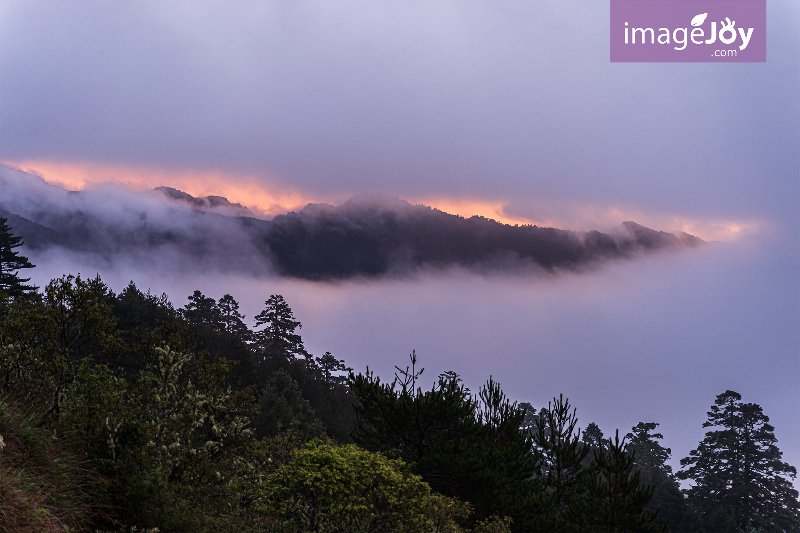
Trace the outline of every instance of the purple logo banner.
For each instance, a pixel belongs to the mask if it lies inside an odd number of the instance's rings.
[[[611,0],[610,53],[612,62],[766,62],[766,0]]]

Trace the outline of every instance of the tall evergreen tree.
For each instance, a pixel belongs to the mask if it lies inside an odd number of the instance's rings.
[[[603,437],[603,432],[595,422],[590,422],[583,432],[582,442],[595,449],[604,447],[605,443]]]
[[[333,372],[349,372],[353,369],[346,366],[344,360],[338,360],[329,352],[325,352],[323,356],[315,358],[315,365],[322,376],[325,382],[335,385],[344,385],[347,381],[347,376],[340,375],[338,376],[333,374]]]
[[[237,337],[242,340],[249,341],[252,334],[244,322],[244,317],[239,311],[239,304],[230,294],[226,294],[219,299],[217,305],[220,315],[220,320],[226,332]]]
[[[546,487],[552,495],[561,520],[569,520],[572,505],[585,487],[587,473],[583,464],[591,449],[580,442],[580,430],[576,429],[577,421],[576,410],[562,394],[541,410],[533,438],[536,447],[543,457],[542,474]]]
[[[659,433],[652,433],[660,424],[652,422],[648,423],[640,422],[624,437],[629,440],[628,451],[635,454],[636,458],[635,464],[640,472],[643,483],[652,484],[662,473],[668,475],[672,473],[672,467],[665,462],[671,458],[671,449],[663,447],[657,440],[663,439],[663,435]]]
[[[618,430],[614,440],[608,439],[605,445],[595,449],[585,493],[580,497],[574,508],[579,511],[572,517],[582,531],[617,533],[622,532],[644,532],[663,533],[667,528],[667,524],[655,525],[658,511],[644,512],[645,505],[650,501],[653,489],[640,483],[640,471],[635,470],[635,453],[626,452],[625,438],[620,442]]]
[[[689,498],[699,510],[705,523],[712,527],[718,517],[729,517],[735,527],[743,531],[783,532],[800,530],[800,517],[797,491],[790,481],[796,477],[796,469],[782,461],[782,453],[777,446],[773,428],[759,404],[741,402],[741,395],[729,390],[717,396],[703,427],[718,428],[707,432],[705,438],[689,456],[681,460],[682,470],[677,474],[680,479],[691,479],[695,483],[688,491]]]
[[[259,439],[266,435],[274,436],[282,430],[295,429],[302,435],[306,437],[317,437],[323,433],[324,428],[310,404],[303,396],[298,384],[285,370],[278,368],[270,377],[262,388],[259,400],[259,413],[254,419],[255,436]]]
[[[217,331],[224,329],[221,312],[215,300],[202,294],[199,290],[195,290],[193,294],[188,297],[189,303],[183,308],[182,313],[186,321],[194,327],[202,330]]]
[[[21,256],[15,249],[23,245],[22,236],[13,236],[7,218],[0,217],[0,290],[11,296],[19,296],[26,293],[34,291],[36,287],[25,285],[31,278],[19,278],[18,270],[32,268],[35,266],[25,256]]]
[[[512,517],[514,531],[532,531],[548,526],[549,499],[544,496],[536,475],[540,467],[538,456],[533,452],[529,435],[519,430],[525,418],[525,411],[507,399],[496,382],[490,379],[475,398],[465,387],[455,373],[443,373],[430,390],[425,391],[417,384],[422,371],[417,371],[415,354],[411,354],[412,367],[398,368],[393,383],[383,383],[371,373],[350,375],[350,385],[358,402],[355,406],[357,419],[353,437],[356,443],[370,450],[383,452],[401,458],[436,491],[468,501],[475,507],[475,521],[494,515]]]
[[[294,332],[303,326],[296,320],[290,307],[281,295],[272,295],[265,303],[265,309],[255,317],[257,326],[265,326],[255,334],[257,348],[262,352],[263,358],[267,360],[282,359],[292,359],[298,355],[310,359],[310,355],[305,349],[301,336]]]
[[[689,507],[682,493],[671,467],[667,462],[671,456],[671,450],[662,446],[659,440],[663,439],[663,434],[654,432],[660,424],[652,422],[647,423],[639,422],[626,436],[629,442],[626,450],[635,457],[634,464],[640,475],[641,485],[652,487],[653,493],[652,500],[645,506],[644,510],[650,513],[658,511],[658,523],[665,523],[668,519],[670,530],[674,533],[680,533],[693,530],[696,526],[696,515]]]

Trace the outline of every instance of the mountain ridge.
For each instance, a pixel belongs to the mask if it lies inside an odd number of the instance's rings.
[[[170,187],[159,187],[150,195],[129,191],[112,199],[120,205],[115,209],[106,209],[104,191],[83,191],[80,195],[58,194],[46,201],[33,194],[17,205],[0,197],[0,213],[8,217],[13,228],[19,229],[30,251],[58,248],[110,258],[129,255],[144,257],[167,254],[195,268],[210,267],[323,281],[403,275],[426,269],[466,268],[481,273],[526,270],[577,270],[606,261],[632,258],[639,254],[698,247],[705,241],[685,233],[674,234],[647,228],[630,220],[623,223],[619,231],[608,233],[593,231],[580,232],[529,225],[511,225],[478,216],[466,218],[423,205],[413,205],[399,198],[354,198],[340,205],[314,204],[264,220],[252,216],[252,211],[221,196],[197,198]]]

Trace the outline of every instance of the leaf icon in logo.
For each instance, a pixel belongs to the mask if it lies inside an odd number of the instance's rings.
[[[699,14],[694,17],[691,21],[691,25],[697,27],[697,26],[701,26],[705,20],[708,14],[709,13],[702,13],[704,14]]]

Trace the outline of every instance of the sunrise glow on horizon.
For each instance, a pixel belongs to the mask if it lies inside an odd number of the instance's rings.
[[[98,164],[89,162],[64,162],[23,160],[0,162],[10,167],[37,175],[48,183],[76,191],[107,183],[122,185],[133,190],[144,191],[167,185],[196,197],[221,196],[248,208],[257,216],[267,218],[301,209],[311,203],[326,203],[339,206],[353,195],[323,196],[263,183],[263,177],[213,171],[185,171]],[[428,206],[447,213],[466,217],[479,216],[510,225],[534,225],[579,231],[613,227],[630,220],[660,231],[688,233],[707,241],[731,242],[766,231],[768,224],[755,220],[720,220],[696,219],[666,214],[648,214],[636,209],[625,209],[615,206],[574,205],[560,218],[534,219],[507,213],[508,202],[504,200],[432,196],[428,197],[403,197],[409,203]]]

